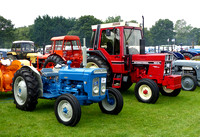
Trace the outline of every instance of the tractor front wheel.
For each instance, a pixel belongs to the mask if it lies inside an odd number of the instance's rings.
[[[186,60],[189,60],[193,58],[193,55],[189,53],[183,53],[184,56]]]
[[[22,110],[29,111],[31,111],[35,109],[38,102],[37,101],[39,94],[39,88],[38,90],[39,84],[37,80],[35,75],[34,77],[34,74],[31,69],[25,68],[21,68],[14,74],[13,85],[12,89],[14,96],[14,102],[16,105],[16,107]]]
[[[61,123],[67,126],[74,126],[80,121],[81,115],[81,108],[79,103],[75,96],[74,96],[71,94],[64,94],[57,98],[57,99],[55,103],[55,105],[54,109],[57,120]]]
[[[120,92],[116,89],[109,87],[108,90],[108,96],[106,96],[106,98],[100,102],[99,101],[99,106],[102,112],[108,114],[112,114],[116,115],[121,112],[121,111],[123,107],[123,98]]]
[[[197,85],[197,81],[196,77],[195,77],[191,75],[183,75],[181,81],[182,89],[188,91],[194,91],[195,90]]]
[[[160,88],[160,91],[162,95],[167,96],[175,97],[175,96],[179,95],[179,94],[181,90],[181,87],[180,89],[176,89],[174,90],[166,88],[166,86],[162,86],[164,87]]]
[[[159,97],[159,90],[158,86],[153,80],[149,79],[141,79],[137,84],[136,82],[135,89],[135,95],[138,101],[145,103],[155,103]]]

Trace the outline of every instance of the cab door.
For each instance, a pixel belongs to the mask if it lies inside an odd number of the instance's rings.
[[[102,29],[101,32],[101,37],[100,48],[103,53],[108,60],[111,64],[111,66],[114,74],[115,73],[121,73],[123,70],[124,65],[124,61],[121,56],[122,52],[120,49],[120,45],[122,41],[120,37],[120,33],[121,33],[119,28],[109,28],[105,29]]]

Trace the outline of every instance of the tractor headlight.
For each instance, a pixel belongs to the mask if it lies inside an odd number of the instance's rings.
[[[94,86],[93,89],[94,94],[98,94],[99,90],[100,89],[96,86]]]
[[[101,92],[104,94],[106,90],[106,87],[104,86],[101,87]]]
[[[99,94],[99,78],[97,77],[98,78],[94,78],[93,80],[93,84],[92,91],[93,89],[92,94],[94,96],[98,96]]]

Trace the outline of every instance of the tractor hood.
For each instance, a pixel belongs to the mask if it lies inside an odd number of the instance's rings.
[[[107,73],[106,69],[102,68],[71,68],[63,67],[63,68],[59,70],[59,79],[64,79],[75,80],[84,81],[89,78],[93,75],[101,77],[104,76],[106,77]]]
[[[142,61],[143,62],[144,61],[145,62],[149,61],[147,62],[156,61],[165,61],[166,57],[166,55],[170,55],[168,54],[163,53],[161,54],[136,54],[132,55],[132,59],[133,63],[138,61]]]
[[[200,67],[200,61],[190,60],[177,60],[173,62],[173,66],[182,66],[195,67],[193,66],[197,67]]]

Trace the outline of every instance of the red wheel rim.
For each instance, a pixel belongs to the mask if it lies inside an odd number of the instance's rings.
[[[190,60],[190,57],[186,56],[184,56],[186,60]]]
[[[54,68],[55,64],[53,62],[49,62],[48,64],[47,62],[46,68]]]

